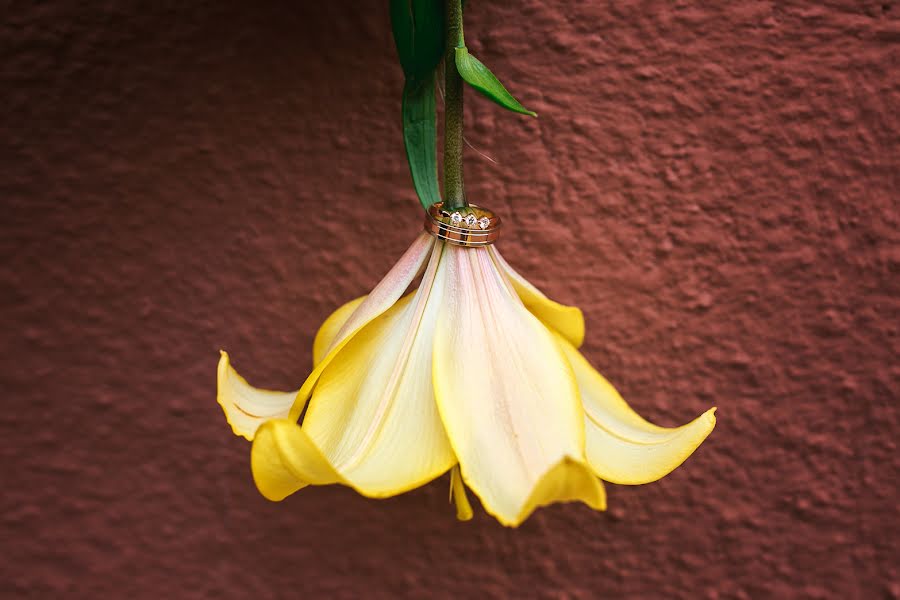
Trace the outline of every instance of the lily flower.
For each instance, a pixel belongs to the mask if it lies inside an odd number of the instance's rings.
[[[276,502],[309,485],[343,484],[368,497],[383,498],[406,492],[451,471],[451,491],[460,520],[472,518],[465,487],[478,495],[484,508],[504,525],[518,526],[539,506],[559,501],[580,501],[595,509],[605,510],[606,500],[602,481],[624,484],[645,484],[663,477],[684,462],[715,427],[714,407],[681,428],[656,427],[631,410],[612,385],[577,351],[585,335],[581,310],[552,301],[512,269],[493,246],[463,248],[422,233],[371,293],[339,307],[320,327],[313,345],[314,369],[298,391],[276,392],[253,388],[232,367],[224,351],[218,366],[218,400],[234,433],[252,441],[251,464],[255,483],[264,497]],[[403,294],[420,274],[421,280],[414,292]]]

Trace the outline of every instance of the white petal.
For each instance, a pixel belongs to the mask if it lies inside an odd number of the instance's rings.
[[[448,287],[435,338],[433,375],[438,407],[467,485],[480,497],[485,509],[507,525],[518,525],[537,506],[559,500],[579,499],[599,509],[605,504],[601,484],[584,463],[584,440],[583,417],[574,377],[552,334],[512,295],[486,249],[464,249],[448,246],[441,266],[447,270]]]

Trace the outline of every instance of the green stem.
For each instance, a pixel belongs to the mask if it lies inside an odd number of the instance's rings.
[[[446,45],[444,62],[445,78],[445,113],[443,170],[444,188],[444,207],[451,209],[467,206],[464,189],[462,159],[463,161],[463,82],[455,64],[455,50],[457,46],[463,46],[462,0],[446,0]]]

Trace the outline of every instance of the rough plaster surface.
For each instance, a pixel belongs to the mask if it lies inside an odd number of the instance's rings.
[[[117,1],[9,3],[0,12],[0,154],[2,329],[0,348],[2,494],[0,498],[0,598],[546,597],[551,598],[898,598],[898,515],[898,178],[900,5],[890,2],[474,2],[467,7],[468,44],[540,118],[519,118],[467,93],[467,139],[497,163],[466,153],[469,196],[500,211],[509,224],[500,245],[508,260],[555,298],[582,306],[589,326],[585,351],[642,414],[670,426],[718,404],[719,427],[684,467],[659,483],[636,488],[609,486],[609,511],[602,515],[577,504],[542,509],[518,530],[506,530],[478,510],[474,522],[458,524],[447,501],[447,478],[402,497],[372,502],[339,487],[308,489],[277,505],[260,498],[249,477],[248,445],[230,433],[214,400],[216,352],[223,346],[253,383],[274,388],[296,387],[308,370],[315,327],[335,306],[370,289],[416,234],[420,215],[406,172],[398,121],[400,82],[384,3],[133,3]]]

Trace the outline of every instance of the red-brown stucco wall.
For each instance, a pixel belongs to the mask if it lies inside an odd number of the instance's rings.
[[[898,54],[900,6],[891,1],[764,2],[468,2],[468,45],[540,119],[515,116],[467,92],[467,139],[496,163],[466,151],[469,198],[498,210],[508,223],[499,247],[517,268],[554,298],[583,307],[588,328],[585,352],[641,414],[664,425],[681,424],[713,405],[719,406],[717,430],[684,466],[659,483],[641,487],[610,486],[607,513],[564,504],[541,510],[517,531],[503,528],[477,508],[474,522],[458,523],[447,500],[447,478],[399,498],[373,502],[340,487],[306,489],[278,505],[263,500],[250,479],[247,443],[231,434],[215,401],[215,365],[222,347],[255,385],[285,389],[297,386],[308,372],[315,329],[336,305],[367,291],[401,254],[421,224],[408,176],[398,120],[402,80],[391,38],[386,2],[80,2],[6,3],[0,30],[0,240],[1,390],[0,598],[546,597],[551,598],[898,598],[898,291]]]

